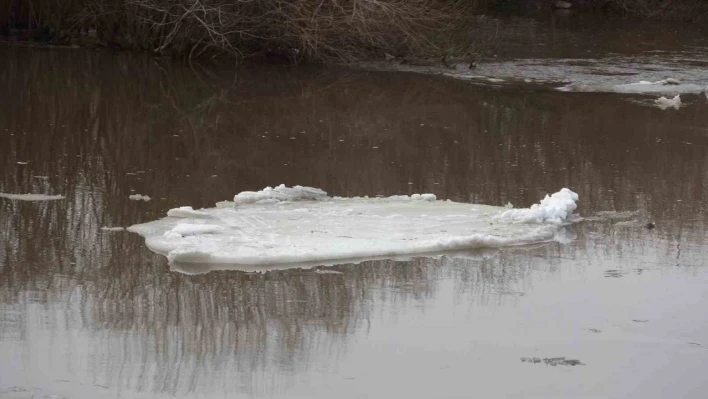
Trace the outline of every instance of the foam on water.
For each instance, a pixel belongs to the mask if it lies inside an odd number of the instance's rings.
[[[234,268],[245,270],[259,270],[270,266],[330,264],[353,261],[465,250],[475,248],[489,248],[545,242],[555,238],[560,225],[571,221],[578,195],[567,189],[546,197],[538,204],[526,209],[519,209],[436,200],[432,194],[376,198],[358,197],[352,198],[330,197],[320,189],[298,186],[290,188],[283,185],[254,192],[248,191],[235,195],[235,202],[220,202],[217,207],[195,211],[190,206],[168,210],[168,217],[147,223],[130,226],[127,230],[145,236],[147,248],[168,257],[171,264],[195,263],[212,265],[211,269]]]

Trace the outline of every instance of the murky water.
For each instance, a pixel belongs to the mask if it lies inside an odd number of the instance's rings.
[[[63,195],[63,200],[35,202],[0,199],[0,397],[134,398],[163,397],[409,397],[562,398],[573,397],[700,398],[708,388],[703,372],[708,360],[707,269],[708,104],[697,101],[673,112],[645,106],[622,94],[553,92],[525,86],[483,87],[438,76],[301,67],[219,68],[179,65],[146,57],[69,49],[42,50],[0,47],[0,192]],[[141,237],[124,231],[103,230],[157,219],[176,206],[210,207],[238,192],[283,183],[318,187],[338,196],[434,193],[440,198],[475,203],[527,206],[565,186],[579,192],[582,222],[572,226],[573,242],[487,251],[476,257],[364,262],[310,270],[284,270],[257,274],[223,270],[195,276],[171,271],[164,258],[147,250]],[[150,202],[129,200],[133,194],[150,195]]]

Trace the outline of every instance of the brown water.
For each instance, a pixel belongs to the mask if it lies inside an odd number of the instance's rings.
[[[708,362],[708,229],[708,104],[699,99],[677,111],[662,111],[618,94],[556,92],[523,86],[481,87],[457,80],[419,74],[302,67],[222,68],[181,65],[147,57],[69,49],[0,48],[0,193],[62,194],[64,201],[29,202],[0,199],[0,398],[46,398],[399,397],[566,398],[570,397],[699,398],[706,394],[705,366]],[[572,243],[489,251],[478,260],[420,258],[409,262],[377,261],[332,267],[342,274],[323,274],[310,270],[273,271],[257,274],[225,270],[192,277],[170,270],[164,257],[151,253],[137,234],[100,229],[155,220],[175,206],[209,207],[238,193],[280,183],[314,186],[339,196],[435,193],[439,198],[486,204],[527,206],[565,186],[579,193],[584,221],[571,227]],[[150,194],[151,202],[130,201],[129,194]],[[642,227],[653,219],[656,229]]]

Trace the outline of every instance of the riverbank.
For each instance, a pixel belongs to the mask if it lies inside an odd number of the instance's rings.
[[[250,59],[272,63],[298,63],[306,61],[325,63],[385,59],[417,63],[434,61],[446,65],[450,59],[471,64],[486,54],[489,47],[499,43],[498,27],[493,22],[497,17],[532,14],[543,17],[551,13],[605,13],[612,16],[656,20],[665,19],[700,22],[708,17],[707,2],[691,0],[658,1],[650,0],[579,0],[569,1],[535,0],[384,0],[375,2],[356,0],[328,3],[312,0],[257,0],[246,2],[226,2],[215,0],[196,0],[189,5],[151,0],[72,0],[48,3],[5,1],[0,10],[0,41],[88,47],[103,47],[147,52],[181,58],[227,57],[242,60]]]

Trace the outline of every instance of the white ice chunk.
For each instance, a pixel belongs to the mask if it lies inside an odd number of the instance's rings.
[[[4,193],[0,193],[0,197],[6,198],[14,200],[31,201],[39,201],[60,200],[66,198],[61,195],[55,195],[33,194],[22,194]]]
[[[238,194],[234,197],[234,204],[239,205],[257,203],[263,204],[284,202],[289,201],[305,201],[309,200],[320,201],[329,199],[326,192],[320,189],[309,187],[297,186],[289,188],[282,184],[274,188],[267,187],[260,191],[255,192],[251,191],[245,191]]]
[[[126,229],[123,227],[111,227],[105,226],[100,228],[102,229],[100,230],[105,231],[111,232],[122,231]]]
[[[560,224],[571,220],[578,196],[567,188],[546,198],[539,204],[527,210],[435,200],[433,194],[382,198],[355,198],[327,197],[322,190],[296,187],[295,191],[316,193],[317,201],[281,201],[274,204],[263,203],[261,197],[250,203],[220,203],[218,207],[194,211],[190,206],[169,210],[167,218],[131,226],[127,229],[145,237],[148,248],[168,257],[172,265],[181,270],[211,270],[225,267],[246,270],[263,268],[340,263],[368,259],[393,258],[418,254],[438,254],[443,252],[536,243],[554,240]],[[253,192],[237,194],[236,198],[254,200]],[[304,198],[308,196],[292,195],[288,198]],[[197,263],[211,265],[207,267],[196,267]],[[185,262],[195,266],[181,267]]]
[[[518,223],[548,223],[559,224],[567,222],[577,207],[576,201],[578,200],[578,195],[574,192],[564,187],[562,190],[549,196],[548,194],[539,204],[534,204],[531,208],[521,209],[513,209],[506,211],[495,217],[495,219],[502,221]]]
[[[139,201],[141,200],[146,202],[151,200],[150,196],[138,194],[133,194],[135,195],[129,195],[129,199],[132,200]]]
[[[663,110],[665,110],[669,108],[673,108],[677,110],[681,107],[682,103],[681,102],[680,95],[676,95],[675,97],[671,98],[663,97],[663,96],[655,100],[656,106]]]

